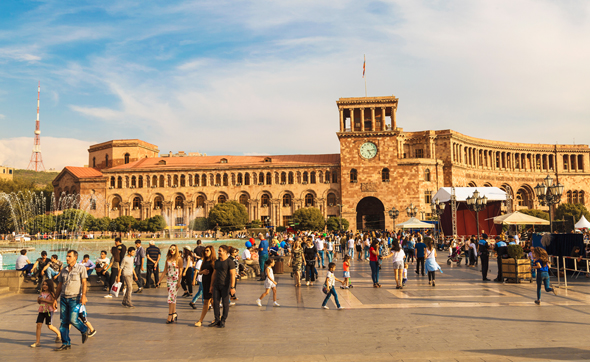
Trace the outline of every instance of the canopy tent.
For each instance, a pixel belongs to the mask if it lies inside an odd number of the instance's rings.
[[[457,202],[465,202],[467,198],[471,196],[477,190],[481,197],[487,196],[488,201],[506,201],[506,192],[499,188],[495,187],[455,187],[455,194]],[[437,192],[432,199],[434,201],[439,200],[439,202],[444,203],[450,201],[451,197],[452,187],[441,187]]]
[[[524,214],[517,211],[512,213],[507,214],[496,217],[493,218],[495,224],[516,225],[548,225],[551,223],[547,220],[543,219]]]
[[[431,229],[435,227],[435,225],[429,223],[423,222],[420,220],[414,217],[413,217],[408,220],[402,223],[396,225],[396,227],[404,229],[427,229],[425,228]]]
[[[574,225],[575,229],[590,229],[590,222],[582,215],[581,219]]]

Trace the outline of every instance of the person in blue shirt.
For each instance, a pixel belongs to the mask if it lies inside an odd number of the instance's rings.
[[[420,270],[423,277],[425,275],[424,271],[425,253],[426,244],[423,242],[421,238],[420,238],[418,243],[415,244],[415,248],[416,260],[417,264],[416,267],[416,275],[417,273],[418,275]]]
[[[536,246],[533,250],[534,264],[533,268],[537,270],[537,298],[534,302],[538,305],[540,304],[541,296],[541,287],[544,283],[544,285],[546,292],[552,292],[557,295],[556,289],[550,287],[550,280],[548,271],[550,266],[549,258],[547,253],[544,249]]]
[[[495,244],[494,249],[497,253],[498,274],[497,277],[494,281],[497,282],[503,282],[502,267],[502,262],[503,256],[508,254],[508,248],[506,242],[500,240],[499,236],[496,236],[495,240],[497,240]]]
[[[260,271],[260,277],[259,281],[265,281],[266,277],[265,272],[265,268],[264,266],[269,257],[268,251],[269,247],[268,241],[267,241],[262,233],[258,233],[258,238],[260,239],[259,248],[259,261],[261,273]]]

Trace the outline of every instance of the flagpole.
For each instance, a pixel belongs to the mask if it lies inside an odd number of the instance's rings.
[[[364,54],[364,57],[363,72],[365,83],[365,97],[367,97],[367,91],[366,74],[365,69],[366,61],[366,57]]]

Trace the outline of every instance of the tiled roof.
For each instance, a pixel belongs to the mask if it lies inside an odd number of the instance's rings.
[[[131,169],[155,169],[178,168],[197,168],[226,167],[230,168],[244,166],[244,167],[269,166],[286,166],[321,165],[332,166],[339,165],[340,161],[340,154],[320,154],[316,155],[291,155],[247,156],[205,156],[183,157],[171,157],[143,158],[137,161],[107,169],[112,171]],[[221,163],[221,159],[226,159],[228,163]],[[267,157],[271,159],[271,162],[266,162]]]
[[[80,167],[66,166],[65,169],[72,173],[74,175],[79,178],[84,178],[101,177],[103,176],[102,172],[99,171],[93,168],[85,167]]]

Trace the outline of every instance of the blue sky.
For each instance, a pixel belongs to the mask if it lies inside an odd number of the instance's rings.
[[[139,138],[158,145],[162,153],[184,150],[218,154],[338,153],[339,147],[337,139],[338,115],[335,101],[340,97],[363,96],[362,59],[367,55],[367,80],[369,96],[395,95],[400,98],[398,125],[406,130],[452,129],[474,137],[517,142],[546,143],[589,143],[590,39],[589,3],[546,1],[366,1],[20,1],[4,0],[0,2],[0,164],[22,168],[27,166],[31,151],[35,117],[37,81],[41,81],[42,150],[46,167],[87,164],[87,145],[120,138]]]

